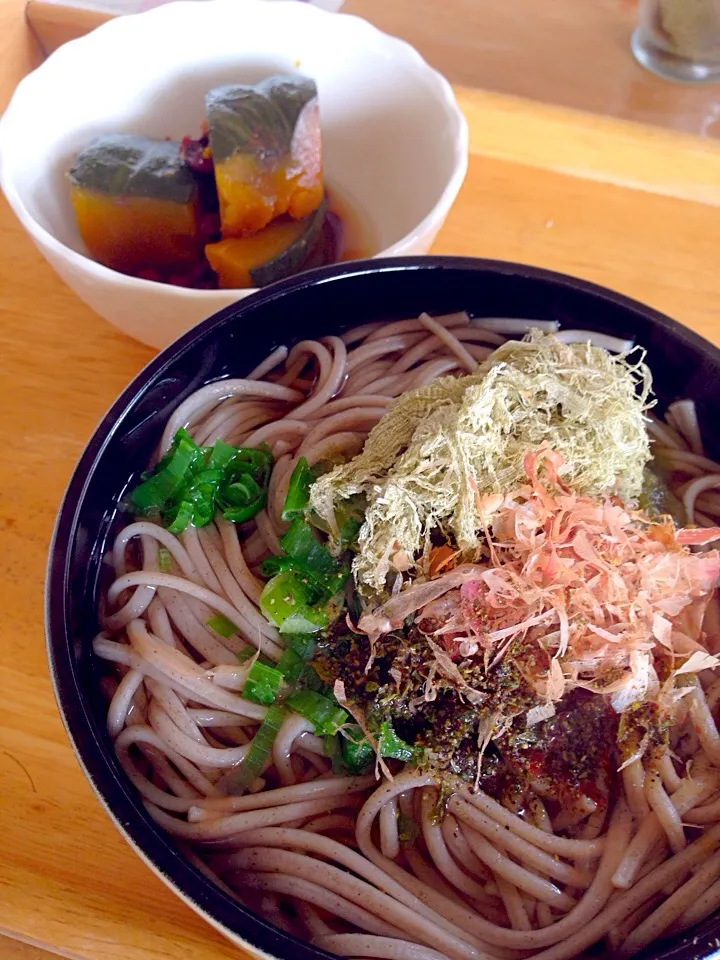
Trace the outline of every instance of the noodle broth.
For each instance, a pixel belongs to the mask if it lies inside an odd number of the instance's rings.
[[[212,785],[218,783],[217,771],[230,769],[245,756],[253,719],[245,716],[244,723],[236,723],[229,714],[237,715],[236,690],[237,650],[205,629],[215,643],[214,647],[200,632],[207,624],[204,608],[187,606],[171,612],[166,603],[165,615],[157,607],[143,616],[152,636],[170,639],[178,630],[178,622],[184,618],[186,638],[193,633],[196,642],[205,643],[203,653],[192,658],[198,663],[209,662],[215,672],[213,679],[225,673],[225,682],[217,684],[217,702],[203,704],[203,691],[194,688],[190,698],[181,678],[173,691],[155,677],[137,680],[137,663],[124,663],[131,668],[115,676],[115,682],[122,677],[121,686],[113,690],[110,728],[123,769],[133,777],[144,795],[153,818],[172,833],[195,845],[192,861],[207,875],[208,868],[236,895],[242,896],[251,909],[262,911],[276,925],[290,933],[312,940],[318,947],[348,955],[393,956],[466,956],[481,945],[487,955],[520,955],[528,951],[545,956],[572,956],[604,935],[602,929],[585,945],[573,944],[572,936],[584,935],[588,925],[600,923],[582,892],[613,868],[613,876],[623,864],[609,862],[599,847],[611,847],[619,855],[636,834],[634,818],[621,802],[601,820],[590,813],[587,823],[581,818],[581,833],[559,826],[556,839],[547,832],[544,839],[537,834],[543,827],[543,811],[537,808],[534,822],[517,816],[489,795],[457,792],[443,821],[436,821],[436,779],[422,771],[394,771],[394,780],[376,788],[371,775],[323,779],[330,772],[321,745],[309,727],[297,719],[284,726],[275,745],[270,775],[272,789],[226,799],[219,795],[214,801]],[[305,408],[310,427],[295,434],[265,433],[272,443],[289,444],[286,450],[279,446],[275,471],[289,452],[296,454],[309,434],[311,443],[327,444],[329,437],[367,432],[385,408],[380,402],[358,404],[357,396],[386,396],[374,392],[377,382],[390,376],[388,369],[371,370],[370,362],[397,364],[420,341],[408,342],[419,333],[425,339],[435,333],[414,322],[392,331],[374,329],[365,331],[366,339],[356,341],[356,349],[369,347],[345,377],[336,370],[341,341],[326,341],[330,354],[326,380],[319,383],[318,389],[331,385],[320,403],[336,403],[331,412],[334,430],[316,430],[324,418],[313,415],[312,405]],[[204,589],[213,592],[207,582],[227,572],[210,561],[220,552],[230,570],[230,553],[223,553],[227,532],[221,525],[212,536],[200,529],[196,542],[185,546],[195,565],[201,562],[198,543],[212,570],[204,573]],[[242,571],[235,565],[231,572],[249,602],[244,614],[257,630],[263,627],[252,612],[260,584],[256,567],[262,553],[255,556],[249,534],[248,558]],[[167,676],[173,668],[162,662],[163,652],[141,627],[134,627],[133,647],[146,664],[156,658],[155,666]],[[414,374],[419,378],[453,370],[465,372],[471,361],[462,352],[450,349],[447,357],[429,358],[423,362],[435,365]],[[138,753],[138,743],[157,749],[152,736],[170,737],[173,744],[166,756],[164,771]],[[497,337],[483,338],[476,327],[468,328],[470,339],[459,340],[476,354],[472,359],[481,359],[480,350],[491,350]],[[229,423],[227,440],[245,443],[264,425]],[[575,931],[557,938],[552,926],[574,910],[576,901],[584,904],[582,913],[574,915]],[[127,705],[135,700],[138,710],[153,710],[155,723],[128,723]],[[111,633],[123,625],[111,620],[109,633],[100,640],[100,655],[111,653],[115,658],[123,652],[108,645],[117,643]],[[129,574],[117,567],[116,575],[133,577],[132,567],[138,565],[138,554],[118,548],[115,555],[132,570]],[[508,829],[513,838],[509,845],[488,848],[488,832]],[[702,892],[712,887],[714,873],[712,826],[708,833],[707,883]],[[200,409],[204,420],[196,421],[195,428],[213,433],[212,416],[218,421],[218,410]],[[655,895],[651,894],[630,912],[631,923],[624,934],[629,938],[646,920],[632,915]],[[270,489],[270,504],[280,504],[284,496],[281,476]],[[372,345],[387,336],[406,339],[391,342],[390,353],[376,353]],[[408,376],[415,368],[400,372],[406,378],[382,389],[403,390],[415,385]],[[628,803],[635,797],[637,785],[628,773],[623,787]],[[168,778],[174,779],[177,802],[168,805],[159,794],[168,793]],[[337,389],[350,383],[349,402],[338,410]],[[125,599],[122,582],[105,609],[117,618],[116,595]],[[262,534],[267,547],[274,547],[272,517],[268,511],[269,522]],[[409,845],[405,827],[409,822],[417,825],[421,836]],[[663,790],[681,789],[667,769],[663,779]],[[468,325],[459,317],[450,320],[449,329],[463,331]],[[334,914],[326,897],[341,895],[343,902]],[[233,589],[217,581],[216,594],[228,598]],[[624,905],[609,907],[619,913],[613,924],[626,920]],[[663,879],[663,890],[683,868],[681,859],[675,873]],[[418,909],[418,903],[442,903],[442,909]],[[351,452],[357,444],[357,437],[341,437]],[[698,796],[707,801],[711,784],[699,788]],[[147,440],[157,441],[159,415]],[[157,579],[158,592],[176,589],[176,583],[163,587]],[[142,687],[147,702],[137,704],[136,695]],[[143,584],[124,581],[128,588],[142,590]],[[206,605],[209,598],[205,593],[192,601]],[[236,612],[241,602],[237,596],[229,602]],[[677,852],[676,856],[695,859],[697,854]],[[535,314],[540,320],[553,318],[539,310]],[[134,532],[147,538],[148,530],[138,529]],[[594,863],[594,881],[588,872],[588,866]],[[172,422],[167,431],[169,438],[177,425]],[[687,841],[688,846],[697,833],[691,831]],[[619,332],[631,334],[635,331],[620,327]],[[322,368],[322,357],[316,354],[318,368]],[[683,921],[682,910],[672,922]],[[208,801],[189,803],[205,795]],[[442,360],[447,370],[440,371],[438,360]],[[270,402],[286,402],[273,395]],[[326,868],[317,856],[330,861]],[[704,879],[694,881],[698,891]],[[203,375],[203,380],[213,380],[213,375]],[[222,840],[219,853],[212,850]],[[194,748],[183,737],[197,742]],[[187,406],[180,419],[187,420]],[[275,393],[285,385],[275,384]],[[168,600],[177,606],[177,596]],[[271,644],[276,641],[271,635],[266,638]],[[333,386],[332,376],[336,376],[339,382]],[[200,851],[203,861],[194,859]],[[288,402],[308,402],[299,398]],[[223,809],[225,818],[216,816]],[[352,882],[348,870],[357,878]],[[162,420],[169,419],[165,409]],[[497,932],[507,928],[508,935]],[[420,944],[412,948],[408,941]]]

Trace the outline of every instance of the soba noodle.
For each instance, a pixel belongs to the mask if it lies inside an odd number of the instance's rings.
[[[287,714],[263,774],[240,797],[223,793],[223,776],[244,759],[267,708],[240,695],[249,666],[236,655],[250,643],[275,663],[284,650],[282,637],[260,612],[261,559],[280,550],[281,512],[292,470],[301,455],[312,465],[328,458],[355,455],[394,397],[443,375],[471,372],[505,337],[528,329],[532,321],[470,322],[465,314],[364,325],[344,334],[279,348],[244,379],[224,380],[202,388],[181,404],[167,423],[160,452],[168,449],[178,428],[184,425],[199,444],[269,445],[275,458],[266,508],[241,529],[223,519],[176,535],[147,519],[130,523],[118,534],[110,558],[115,576],[106,598],[102,631],[93,643],[96,655],[112,664],[114,682],[106,721],[120,764],[140,794],[151,817],[179,843],[202,872],[227,892],[283,929],[337,955],[391,960],[567,959],[603,940],[622,957],[632,956],[655,939],[684,930],[720,908],[720,735],[715,718],[720,700],[720,679],[709,669],[696,681],[683,727],[672,732],[675,755],[637,759],[622,771],[615,799],[606,813],[590,801],[571,823],[550,815],[541,796],[532,796],[524,809],[511,809],[471,785],[445,785],[445,816],[437,820],[439,782],[433,775],[407,767],[389,780],[335,774],[310,721]],[[720,514],[720,464],[706,456],[693,402],[681,399],[647,424],[654,451],[691,523],[712,527]],[[709,650],[720,648],[720,614],[714,596],[705,619]],[[227,638],[209,628],[208,620],[219,613],[236,625],[237,633]],[[602,347],[624,347],[604,337]],[[161,569],[160,550],[170,562]]]

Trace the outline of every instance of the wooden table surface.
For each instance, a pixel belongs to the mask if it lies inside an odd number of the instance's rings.
[[[71,470],[98,419],[130,378],[149,360],[152,351],[119,334],[75,298],[39,256],[0,197],[0,547],[0,586],[3,612],[0,645],[0,935],[0,957],[4,960],[49,960],[47,953],[83,960],[218,960],[238,956],[237,951],[178,900],[137,858],[108,821],[77,766],[56,711],[45,661],[42,597],[46,553],[56,511]],[[542,265],[600,282],[663,310],[720,343],[720,145],[711,141],[460,88],[458,94],[471,126],[471,157],[468,178],[436,246],[437,252],[491,256]],[[37,53],[21,25],[17,0],[0,0],[0,108]]]

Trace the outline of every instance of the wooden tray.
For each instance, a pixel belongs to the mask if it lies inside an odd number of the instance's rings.
[[[181,902],[145,867],[114,829],[85,780],[70,749],[55,706],[45,658],[42,589],[49,538],[65,484],[93,427],[118,393],[151,357],[151,350],[119,334],[75,298],[49,268],[0,199],[0,411],[0,537],[3,631],[0,647],[0,801],[2,836],[0,847],[0,934],[0,956],[17,960],[39,960],[37,947],[76,960],[172,960],[186,956],[201,960],[237,957],[239,952]],[[707,141],[462,88],[457,92],[472,129],[469,176],[436,246],[436,252],[495,257],[546,266],[605,284],[663,310],[720,343],[720,272],[717,267],[720,232],[720,147]],[[32,59],[32,51],[18,32],[13,61],[4,59],[0,103]]]

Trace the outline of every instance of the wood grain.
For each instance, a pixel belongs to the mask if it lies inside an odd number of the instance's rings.
[[[0,933],[30,942],[32,948],[0,940],[0,955],[25,960],[41,960],[26,951],[40,948],[79,960],[165,960],[187,955],[199,960],[237,957],[239,952],[181,902],[139,860],[107,819],[71,753],[54,703],[45,658],[42,617],[42,589],[48,545],[56,512],[72,468],[99,418],[127,382],[150,359],[151,351],[119,334],[75,298],[50,270],[0,199],[0,448],[0,587],[3,612],[0,671]],[[720,271],[716,270],[720,222],[713,185],[720,183],[720,147],[667,133],[659,141],[651,130],[462,89],[458,94],[471,124],[472,156],[467,180],[436,246],[438,252],[490,256],[547,266],[603,283],[663,310],[720,343]],[[0,102],[28,65],[26,44],[20,42],[0,63]],[[0,39],[13,29],[17,6],[0,0]]]
[[[12,938],[0,936],[0,957],[4,960],[52,960],[57,957],[57,954],[53,954],[30,943]]]

